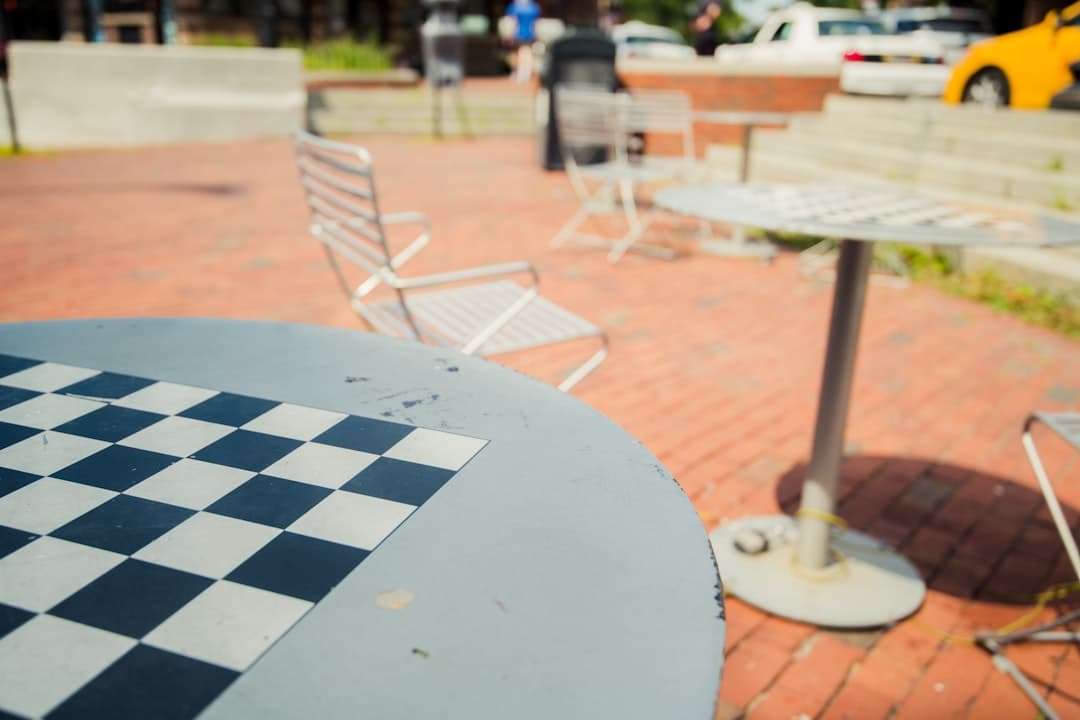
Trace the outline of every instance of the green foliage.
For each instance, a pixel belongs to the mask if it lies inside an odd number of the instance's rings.
[[[392,48],[378,46],[374,41],[361,42],[348,38],[342,38],[311,44],[306,46],[294,41],[285,41],[282,46],[299,48],[303,52],[305,68],[309,70],[342,70],[375,72],[393,68],[392,55]],[[207,33],[194,36],[190,43],[194,45],[216,47],[255,47],[255,39],[253,35],[229,35],[221,33]]]
[[[373,42],[360,42],[350,39],[338,39],[310,45],[303,48],[305,68],[311,70],[342,70],[374,72],[388,70],[393,67],[391,48],[381,47]]]
[[[668,27],[678,32],[688,39],[693,39],[692,22],[697,10],[697,1],[691,0],[624,0],[621,5],[625,20],[635,20]],[[716,0],[723,10],[717,22],[718,30],[717,36],[719,42],[724,42],[736,36],[746,20],[735,10],[732,0]]]
[[[1001,312],[1019,317],[1029,323],[1048,328],[1070,337],[1080,338],[1080,304],[1063,295],[1010,282],[992,269],[971,273],[958,272],[949,256],[938,251],[910,245],[878,245],[876,254],[886,255],[892,249],[903,263],[912,279],[936,287],[949,294],[974,300],[988,305]],[[785,233],[766,233],[769,239],[790,250],[802,251],[822,241],[821,237]]]
[[[204,33],[193,35],[190,40],[190,44],[198,46],[217,47],[255,47],[255,41],[254,35],[234,35],[222,33]]]
[[[1064,171],[1064,163],[1063,159],[1060,155],[1055,157],[1050,161],[1049,161],[1046,168],[1048,172],[1053,172],[1055,173]]]
[[[1020,317],[1027,322],[1054,330],[1071,337],[1080,337],[1080,306],[1061,295],[1020,284],[1012,284],[991,268],[974,273],[957,273],[948,258],[936,252],[928,252],[924,249],[901,245],[901,254],[910,270],[913,279],[930,284],[951,294],[982,302],[1001,312]]]

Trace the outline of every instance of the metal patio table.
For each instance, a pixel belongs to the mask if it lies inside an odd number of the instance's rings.
[[[787,125],[792,117],[789,113],[758,111],[732,111],[698,111],[693,114],[694,121],[697,122],[740,126],[741,132],[738,182],[747,183],[749,178],[753,129],[759,125]],[[748,242],[743,225],[736,225],[733,229],[732,240],[722,241],[711,240],[703,242],[702,248],[711,254],[725,256],[755,258],[769,261],[779,252],[774,244],[763,241]]]
[[[750,603],[781,616],[818,625],[837,627],[872,627],[900,619],[917,610],[925,594],[925,585],[912,563],[869,536],[852,531],[833,537],[837,487],[856,351],[873,248],[875,241],[948,246],[1016,247],[1061,246],[1080,243],[1080,224],[1062,217],[1025,208],[989,207],[961,201],[940,201],[885,185],[850,186],[828,183],[798,185],[754,183],[687,186],[658,191],[653,200],[660,207],[713,221],[735,223],[774,231],[807,234],[839,239],[840,250],[811,457],[797,519],[781,516],[747,517],[720,526],[710,535],[728,590]]]
[[[408,341],[310,325],[198,319],[113,319],[0,324],[0,708],[22,715],[236,718],[603,717],[713,717],[726,639],[722,590],[712,554],[694,508],[670,475],[643,446],[598,412],[553,388],[487,361]],[[269,510],[259,497],[287,499]]]

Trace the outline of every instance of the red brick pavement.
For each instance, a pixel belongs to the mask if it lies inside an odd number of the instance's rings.
[[[717,716],[861,718],[1034,717],[1034,710],[977,649],[943,640],[935,631],[963,634],[1003,624],[1024,611],[1021,605],[993,602],[1030,594],[1069,574],[1019,446],[1019,426],[1027,411],[1080,406],[1080,345],[969,302],[917,286],[904,290],[870,288],[848,430],[851,456],[843,471],[841,512],[855,525],[901,546],[926,575],[932,591],[914,621],[877,633],[831,633],[790,623],[731,600],[727,662]],[[547,240],[575,207],[565,178],[537,170],[532,145],[524,138],[436,142],[423,139],[366,138],[375,155],[385,209],[424,209],[434,220],[435,241],[414,263],[418,272],[523,257],[540,266],[545,293],[609,329],[613,356],[576,393],[649,446],[680,481],[709,529],[725,518],[794,508],[808,452],[830,299],[829,286],[801,279],[789,255],[767,265],[691,254],[671,263],[630,256],[613,269],[594,249],[548,250]],[[0,162],[0,321],[72,317],[147,315],[221,316],[309,322],[359,329],[306,225],[289,144],[283,141],[254,141],[31,157]],[[1050,646],[1012,651],[1064,717],[1080,717],[1080,652]],[[1070,480],[1061,493],[1074,526],[1080,524],[1080,464],[1061,443],[1046,443],[1046,459],[1053,474]],[[549,379],[574,362],[572,352],[540,351],[509,359],[514,366]]]

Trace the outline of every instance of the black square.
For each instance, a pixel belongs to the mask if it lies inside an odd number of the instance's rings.
[[[348,416],[313,440],[317,442],[354,450],[377,454],[384,453],[410,433],[415,428],[405,425],[355,416]]]
[[[419,506],[427,500],[447,482],[455,473],[454,471],[384,457],[380,457],[343,486],[341,489],[407,504]]]
[[[78,382],[57,392],[85,396],[94,398],[119,399],[155,383],[155,381],[132,376],[108,372],[103,372],[97,375]]]
[[[0,603],[0,638],[5,636],[17,628],[37,614],[30,612],[15,607]]]
[[[19,404],[42,394],[37,391],[30,390],[8,386],[0,385],[0,410]]]
[[[159,453],[116,445],[112,445],[74,464],[52,474],[53,477],[121,492],[157,473],[176,462],[179,458]]]
[[[127,555],[131,555],[176,526],[192,515],[196,511],[167,504],[125,495],[119,495],[52,532],[51,536]]]
[[[262,399],[222,392],[180,413],[181,416],[216,423],[235,426],[243,425],[280,404],[280,403]]]
[[[208,507],[207,511],[265,525],[285,528],[317,504],[333,491],[327,488],[263,475],[258,474]]]
[[[40,479],[41,476],[5,468],[0,468],[0,497],[2,497]]]
[[[0,378],[29,368],[41,364],[43,361],[2,354],[0,354]]]
[[[26,426],[0,422],[0,448],[7,447],[23,440],[42,431],[38,429],[32,428]]]
[[[368,551],[296,534],[283,532],[232,572],[226,579],[235,582],[270,591],[288,595],[313,602],[318,602],[368,555]]]
[[[108,718],[112,720],[189,720],[200,713],[232,683],[239,673],[221,667],[145,645],[137,645],[69,698],[46,717],[54,719]]]
[[[297,440],[244,430],[237,430],[190,456],[198,460],[259,472],[294,450],[303,443]]]
[[[4,526],[0,526],[0,558],[1,558],[28,544],[39,537],[37,534]]]
[[[112,405],[107,405],[55,428],[57,431],[110,442],[117,442],[163,419],[165,415]]]
[[[206,589],[214,580],[178,570],[129,558],[50,610],[48,614],[136,638],[143,637]]]

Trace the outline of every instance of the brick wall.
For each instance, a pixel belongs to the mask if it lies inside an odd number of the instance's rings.
[[[727,111],[814,112],[822,110],[826,95],[840,92],[838,71],[827,67],[806,67],[790,68],[764,67],[754,72],[741,68],[726,68],[707,58],[686,65],[667,62],[626,62],[619,65],[619,77],[628,89],[678,90],[689,94],[695,111],[722,110]],[[731,144],[740,142],[742,130],[739,126],[708,123],[695,125],[695,148],[700,156],[709,144]],[[646,139],[650,153],[676,153],[681,150],[678,138],[654,136]]]

